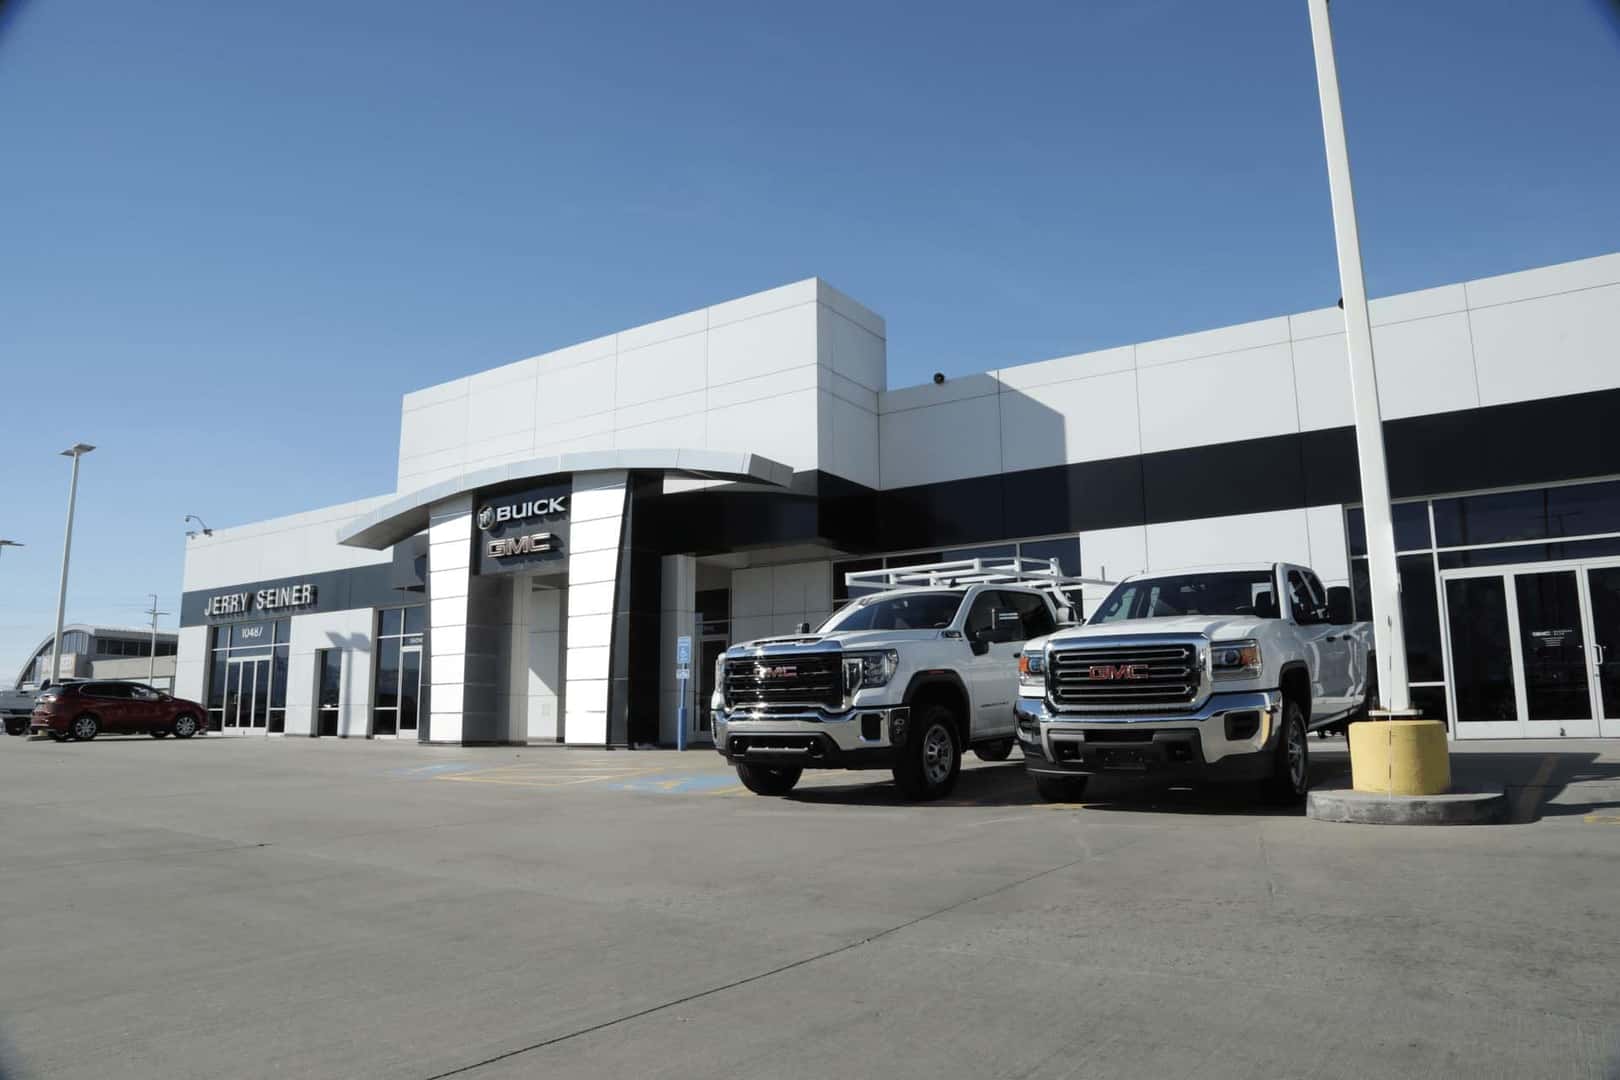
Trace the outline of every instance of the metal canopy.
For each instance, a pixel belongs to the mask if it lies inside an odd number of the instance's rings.
[[[785,488],[791,483],[793,468],[755,453],[671,448],[667,449],[629,449],[566,453],[470,471],[404,494],[349,522],[337,532],[339,544],[381,551],[429,527],[429,508],[436,503],[484,488],[522,480],[541,479],[554,475],[637,470],[674,473],[705,479],[739,481]]]

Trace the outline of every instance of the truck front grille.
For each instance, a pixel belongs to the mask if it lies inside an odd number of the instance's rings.
[[[1160,645],[1107,645],[1073,647],[1052,652],[1048,682],[1051,701],[1060,708],[1104,707],[1115,709],[1186,706],[1198,696],[1200,683],[1197,649],[1193,644],[1171,643]]]
[[[724,666],[723,694],[729,706],[771,706],[808,705],[835,709],[842,708],[843,696],[841,656],[836,653],[776,657],[766,656],[728,659]]]

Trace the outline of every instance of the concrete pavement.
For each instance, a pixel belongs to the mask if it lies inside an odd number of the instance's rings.
[[[1616,1076],[1620,1053],[1620,748],[1598,743],[1500,744],[1457,751],[1453,768],[1510,772],[1518,825],[1462,830],[1331,825],[1253,808],[1243,792],[1209,795],[1099,785],[1084,808],[1036,803],[1018,764],[972,766],[947,804],[903,805],[880,774],[815,774],[794,800],[747,796],[713,754],[441,749],[381,743],[210,739],[0,743],[0,1031],[9,1077],[791,1077],[832,1075],[913,1077]],[[1342,743],[1311,742],[1321,778],[1343,769]]]

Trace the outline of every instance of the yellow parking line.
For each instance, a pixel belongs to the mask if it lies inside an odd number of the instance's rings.
[[[1620,814],[1607,814],[1591,813],[1584,816],[1583,821],[1590,824],[1609,824],[1620,825]]]

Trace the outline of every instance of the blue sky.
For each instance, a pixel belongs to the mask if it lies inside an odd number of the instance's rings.
[[[148,591],[177,607],[185,513],[223,526],[392,490],[401,393],[575,341],[815,274],[887,316],[891,386],[1331,304],[1338,294],[1305,0],[1159,0],[986,4],[531,3],[301,2],[272,5],[13,0],[0,16],[0,386],[0,534],[28,544],[0,555],[0,684],[52,621],[68,466],[55,452],[81,438],[101,447],[85,460],[69,619],[137,623]],[[1339,0],[1335,18],[1370,289],[1375,296],[1620,249],[1620,8],[1611,0]]]

